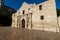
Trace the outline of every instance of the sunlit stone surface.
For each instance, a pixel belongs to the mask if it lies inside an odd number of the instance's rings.
[[[21,7],[16,13],[12,14],[12,27],[21,28],[33,29],[38,30],[44,30],[48,31],[59,32],[59,29],[57,20],[56,7],[55,0],[49,0],[47,1],[46,1],[36,5],[37,4],[29,4],[25,2],[23,3]],[[40,8],[39,9],[39,7],[40,7]]]

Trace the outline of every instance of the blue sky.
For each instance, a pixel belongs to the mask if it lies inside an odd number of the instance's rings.
[[[46,1],[48,0],[4,0],[4,5],[6,5],[15,9],[18,10],[21,6],[23,2],[26,2],[30,4],[34,3],[38,4],[42,2]],[[56,7],[60,9],[60,0],[56,0]]]
[[[56,0],[56,7],[60,9],[60,0]]]

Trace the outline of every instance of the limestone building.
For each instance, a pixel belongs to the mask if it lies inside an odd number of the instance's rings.
[[[24,28],[31,29],[41,30],[50,31],[59,32],[59,30],[57,22],[57,18],[56,9],[55,0],[48,0],[46,1],[41,3],[36,5],[37,4],[29,4],[25,2],[23,3],[21,7],[16,13],[12,14],[12,27]]]

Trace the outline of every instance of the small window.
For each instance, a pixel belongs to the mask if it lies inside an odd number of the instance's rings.
[[[44,16],[42,14],[41,19],[42,20],[44,20]]]
[[[25,12],[25,10],[23,10],[23,15]]]
[[[14,16],[15,18],[15,13]]]
[[[18,24],[17,25],[18,27]]]
[[[30,10],[30,8],[27,9]]]
[[[39,10],[42,10],[42,5],[39,5]]]
[[[20,15],[20,12],[19,13]]]
[[[15,20],[12,21],[15,22]]]

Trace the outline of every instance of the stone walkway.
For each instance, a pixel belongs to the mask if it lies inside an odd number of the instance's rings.
[[[5,27],[0,27],[0,40],[60,40],[60,34],[58,33],[59,34],[52,32],[48,32],[44,31],[43,33],[43,31],[35,30],[21,29],[17,28]]]

